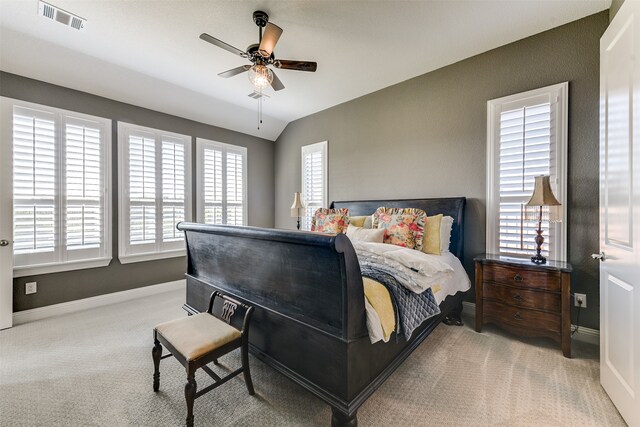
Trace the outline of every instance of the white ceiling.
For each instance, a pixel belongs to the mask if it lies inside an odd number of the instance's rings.
[[[289,122],[469,57],[609,8],[612,0],[539,0],[339,1],[317,0],[274,1],[184,0],[49,0],[52,4],[87,19],[86,31],[77,31],[37,15],[38,0],[0,0],[0,69],[9,72],[268,139],[274,141]],[[269,89],[270,98],[264,102],[264,120],[261,129],[257,130],[257,101],[248,97],[252,87],[245,74],[226,79],[218,77],[217,73],[245,64],[245,60],[199,39],[199,34],[205,32],[243,50],[258,39],[258,30],[252,20],[252,12],[258,8],[270,14],[270,20],[285,30],[274,52],[279,59],[309,60],[319,62],[316,74],[279,69],[277,73],[287,89],[276,93]]]

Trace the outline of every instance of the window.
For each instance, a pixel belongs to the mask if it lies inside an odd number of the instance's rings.
[[[11,123],[13,183],[14,277],[109,265],[111,259],[110,218],[110,156],[111,120],[5,98],[3,102],[2,114],[3,122]]]
[[[247,198],[246,194],[247,170],[247,152],[246,148],[198,138],[196,142],[197,150],[197,192],[199,196],[197,200],[197,221],[212,224],[247,225]]]
[[[534,254],[537,222],[526,219],[524,206],[533,192],[535,175],[549,175],[554,193],[562,205],[566,205],[567,117],[568,82],[490,101],[488,107],[487,247],[487,252],[509,256],[521,256]],[[543,223],[543,235],[545,239],[543,254],[551,259],[566,261],[566,210],[564,209],[561,223]]]
[[[126,263],[185,255],[184,235],[175,228],[178,222],[191,219],[191,193],[190,189],[191,137],[120,122],[118,127],[120,204],[119,209],[119,258],[122,263]]]
[[[301,167],[302,173],[302,199],[305,206],[305,213],[302,219],[302,230],[310,230],[313,216],[316,210],[327,205],[327,141],[301,147],[302,149],[302,163]]]

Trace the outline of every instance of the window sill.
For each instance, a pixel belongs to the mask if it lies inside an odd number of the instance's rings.
[[[143,253],[137,254],[123,255],[119,256],[119,260],[121,264],[127,264],[132,263],[149,261],[169,258],[180,257],[186,256],[186,249],[181,249],[177,250],[167,251],[161,252]]]
[[[105,267],[109,265],[111,261],[111,256],[106,258],[101,258],[76,261],[72,261],[61,263],[46,264],[35,266],[21,266],[13,268],[13,278],[20,277],[47,274],[84,269],[101,267]]]

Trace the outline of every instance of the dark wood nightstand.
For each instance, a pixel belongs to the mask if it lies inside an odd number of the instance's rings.
[[[571,357],[570,326],[570,276],[572,269],[571,265],[563,262],[549,261],[542,265],[533,264],[529,259],[525,259],[485,254],[475,258],[476,317],[475,326],[476,331],[481,332],[483,324],[492,323],[516,335],[530,337],[549,337],[560,343],[565,357]]]

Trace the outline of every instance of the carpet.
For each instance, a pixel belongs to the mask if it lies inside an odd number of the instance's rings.
[[[182,366],[171,358],[162,361],[160,393],[152,392],[152,329],[155,324],[183,316],[184,291],[174,291],[126,302],[24,324],[0,332],[0,426],[175,426],[183,424],[186,414],[183,391],[185,376]],[[471,318],[464,327],[439,325],[432,334],[364,404],[357,413],[360,426],[623,426],[624,422],[599,384],[598,347],[578,342],[573,343],[574,359],[565,359],[554,343],[543,340],[521,340],[487,326],[481,335],[473,331]],[[195,425],[238,426],[329,426],[331,411],[325,403],[250,355],[250,361],[256,394],[249,397],[241,376],[195,400]],[[220,359],[221,366],[214,369],[223,375],[240,366],[240,358],[238,350]],[[200,389],[212,382],[206,374],[199,372],[196,378]]]

